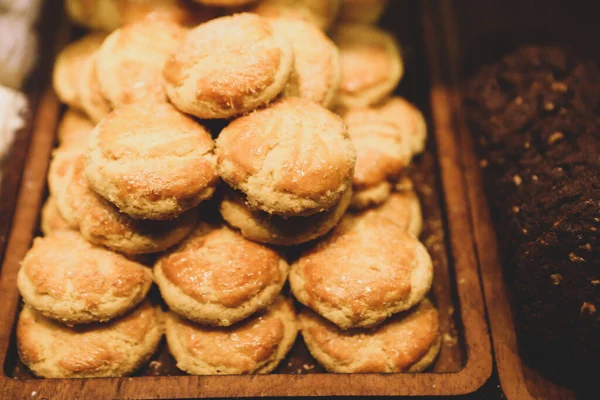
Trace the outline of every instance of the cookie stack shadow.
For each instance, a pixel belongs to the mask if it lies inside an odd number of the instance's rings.
[[[42,211],[42,233],[23,260],[17,283],[25,304],[18,323],[17,335],[20,358],[36,375],[47,378],[121,376],[136,372],[151,357],[164,333],[178,368],[193,375],[271,373],[291,349],[300,331],[312,356],[330,372],[418,372],[432,364],[441,346],[437,308],[426,298],[433,280],[432,259],[418,239],[422,225],[420,203],[405,172],[413,157],[423,151],[427,128],[421,112],[404,99],[391,95],[403,75],[402,55],[393,36],[371,25],[383,11],[383,0],[362,10],[359,1],[331,2],[325,8],[312,1],[227,2],[222,0],[197,2],[244,8],[216,9],[175,2],[150,2],[139,14],[94,6],[97,12],[83,13],[78,0],[66,2],[74,21],[105,33],[92,33],[67,46],[58,56],[54,72],[54,88],[68,108],[62,119],[48,177],[50,195]],[[146,296],[154,282],[165,304],[154,304]]]

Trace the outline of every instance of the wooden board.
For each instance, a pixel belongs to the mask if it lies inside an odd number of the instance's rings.
[[[444,338],[441,354],[430,371],[416,374],[327,374],[310,358],[301,338],[274,374],[258,376],[189,376],[176,369],[164,343],[151,366],[128,378],[44,380],[34,378],[18,359],[14,334],[15,321],[20,304],[16,283],[16,276],[20,262],[38,229],[39,210],[46,193],[46,175],[50,154],[55,141],[55,130],[61,109],[47,79],[35,116],[28,155],[0,276],[0,297],[4,304],[0,311],[0,360],[4,368],[0,380],[0,398],[20,398],[34,396],[48,398],[71,398],[77,396],[84,398],[160,398],[280,396],[381,395],[454,395],[474,392],[486,382],[492,371],[491,347],[474,247],[474,237],[467,216],[466,188],[457,161],[460,155],[449,121],[448,107],[439,107],[437,101],[443,90],[437,85],[430,88],[426,70],[419,3],[415,0],[409,2],[395,2],[382,23],[396,32],[404,46],[407,68],[406,77],[399,91],[425,111],[431,128],[428,150],[417,162],[411,174],[422,202],[425,226],[422,239],[433,256],[435,273],[432,296],[441,313],[441,328]],[[436,106],[429,110],[430,94]],[[64,39],[65,32],[58,32],[58,40]]]
[[[546,399],[576,399],[576,392],[549,379],[540,371],[530,366],[522,355],[513,314],[511,293],[504,279],[501,258],[498,252],[496,235],[483,187],[481,171],[472,138],[466,126],[462,110],[461,83],[484,63],[498,61],[501,57],[522,44],[529,43],[544,44],[562,42],[588,56],[598,57],[599,45],[596,40],[598,28],[592,9],[584,7],[573,7],[568,2],[554,1],[516,1],[492,0],[484,2],[473,0],[435,1],[429,0],[425,2],[426,14],[432,18],[427,27],[430,39],[437,43],[443,69],[433,72],[433,80],[445,88],[435,101],[443,102],[452,116],[451,129],[458,133],[459,152],[461,156],[458,161],[465,174],[468,204],[475,237],[476,251],[481,270],[486,306],[491,329],[495,361],[501,385],[506,397],[511,400]]]

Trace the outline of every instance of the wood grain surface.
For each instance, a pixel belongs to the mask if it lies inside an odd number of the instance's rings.
[[[475,239],[469,220],[467,189],[460,167],[461,149],[454,131],[448,90],[438,78],[430,85],[428,70],[440,69],[441,56],[433,41],[427,40],[430,65],[426,65],[419,1],[395,2],[382,24],[396,33],[403,45],[407,67],[406,77],[398,91],[425,111],[430,127],[430,137],[427,150],[411,173],[423,205],[425,229],[422,239],[434,258],[435,277],[432,295],[441,312],[441,329],[444,336],[444,345],[439,357],[431,371],[417,374],[326,374],[313,362],[299,338],[290,355],[273,375],[253,376],[188,376],[177,370],[164,345],[154,360],[159,362],[128,378],[46,380],[34,378],[18,359],[13,329],[20,301],[16,285],[16,275],[20,262],[37,230],[40,207],[46,192],[45,178],[51,151],[55,141],[55,129],[60,113],[60,106],[49,84],[50,55],[46,55],[41,93],[32,126],[24,172],[19,190],[2,268],[0,272],[0,297],[4,304],[0,311],[0,360],[4,366],[0,381],[0,398],[29,398],[35,392],[35,398],[167,398],[284,396],[453,395],[473,393],[487,381],[492,371],[491,347],[475,250]],[[56,14],[44,33],[63,44],[69,32],[68,24],[57,18]],[[426,15],[423,20],[427,24],[429,20]]]

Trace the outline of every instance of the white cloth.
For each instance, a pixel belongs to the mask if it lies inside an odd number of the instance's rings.
[[[32,25],[38,18],[40,12],[42,0],[0,0],[0,14],[10,14],[16,17],[22,18],[27,21],[28,25]],[[49,0],[52,1],[59,1],[57,0]]]
[[[24,116],[28,108],[28,102],[24,94],[4,86],[0,86],[0,163],[1,163],[14,138],[16,132],[23,127],[25,123]]]
[[[21,18],[15,17],[10,14],[0,15],[0,84],[6,86],[16,89],[20,89],[25,79],[34,66],[37,56],[37,38],[35,33],[29,25]]]

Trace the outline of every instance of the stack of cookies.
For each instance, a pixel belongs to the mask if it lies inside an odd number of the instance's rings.
[[[432,363],[440,347],[437,309],[425,298],[433,279],[431,258],[417,238],[422,225],[419,201],[405,172],[413,156],[423,150],[427,127],[420,111],[403,99],[390,96],[403,75],[403,62],[394,37],[372,25],[382,13],[385,1],[198,0],[197,5],[177,0],[143,1],[66,1],[71,19],[95,31],[67,46],[59,55],[53,72],[56,95],[68,106],[59,127],[58,142],[49,170],[49,197],[42,211],[42,233],[23,261],[18,284],[25,303],[17,334],[21,358],[37,376],[48,377],[118,376],[134,372],[152,355],[165,329],[169,349],[180,369],[192,374],[269,373],[290,351],[300,328],[312,355],[331,372],[387,372],[420,371]],[[169,311],[165,315],[145,298],[154,280]],[[305,306],[298,321],[292,299],[281,293],[289,275],[292,295]]]

